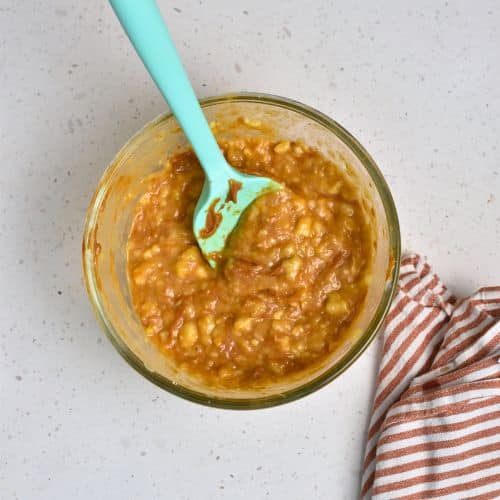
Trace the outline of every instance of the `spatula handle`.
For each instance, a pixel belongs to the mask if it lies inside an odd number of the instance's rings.
[[[131,42],[184,131],[208,177],[211,177],[207,169],[224,169],[225,161],[200,106],[157,5],[154,0],[109,0]],[[224,172],[218,171],[219,176]]]

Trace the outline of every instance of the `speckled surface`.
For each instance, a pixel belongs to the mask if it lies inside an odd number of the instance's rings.
[[[166,394],[133,372],[101,334],[82,286],[80,263],[81,232],[85,209],[105,165],[133,132],[166,108],[132,50],[106,2],[2,0],[0,7],[0,471],[0,498],[5,499],[262,499],[349,499],[356,498],[365,428],[377,361],[377,341],[342,378],[308,398],[279,408],[247,413],[207,409]],[[387,1],[315,2],[316,8],[306,8],[304,1],[159,1],[200,97],[236,90],[257,90],[287,96],[305,102],[331,115],[357,136],[374,157],[389,181],[399,210],[405,248],[425,253],[451,288],[462,296],[481,285],[500,282],[498,259],[500,244],[500,7],[497,1]]]

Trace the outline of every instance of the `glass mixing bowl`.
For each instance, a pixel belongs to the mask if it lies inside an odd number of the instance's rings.
[[[167,391],[195,402],[215,407],[248,409],[267,407],[291,401],[313,392],[339,376],[360,356],[380,329],[391,302],[398,280],[400,253],[400,236],[397,214],[388,186],[374,161],[356,139],[337,123],[323,114],[300,103],[283,98],[264,94],[243,93],[210,98],[201,102],[208,121],[215,121],[223,126],[232,123],[239,117],[262,121],[270,131],[264,132],[247,127],[232,127],[224,131],[225,138],[264,134],[279,139],[301,139],[306,144],[317,148],[341,168],[349,167],[348,171],[355,176],[363,195],[365,207],[373,216],[373,229],[376,241],[371,282],[361,311],[350,328],[350,334],[342,346],[323,362],[300,375],[258,390],[231,390],[208,387],[180,370],[148,340],[132,306],[126,271],[126,246],[136,203],[146,189],[143,179],[160,168],[164,158],[190,146],[172,114],[164,114],[148,124],[128,141],[105,171],[90,204],[85,224],[83,242],[83,267],[85,284],[92,304],[105,332],[115,347],[131,366],[148,379]]]

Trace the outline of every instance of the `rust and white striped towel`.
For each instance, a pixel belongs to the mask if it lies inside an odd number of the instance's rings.
[[[428,499],[432,498],[461,499],[465,498],[484,499],[500,498],[500,287],[483,288],[469,298],[458,303],[422,258],[415,254],[402,260],[399,288],[386,322],[383,349],[367,442],[361,491],[362,499]]]

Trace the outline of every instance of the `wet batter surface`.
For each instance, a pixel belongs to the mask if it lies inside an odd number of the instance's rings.
[[[297,142],[244,139],[220,143],[228,162],[241,171],[274,178],[285,186],[284,190],[262,196],[247,209],[229,239],[217,270],[211,269],[198,248],[192,229],[193,212],[203,184],[203,172],[193,152],[189,151],[170,158],[164,169],[147,179],[148,190],[138,203],[128,243],[128,270],[132,301],[146,333],[175,364],[211,385],[233,388],[260,387],[287,377],[322,361],[339,347],[341,337],[357,313],[366,295],[372,249],[371,231],[352,178],[317,151]]]

